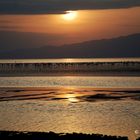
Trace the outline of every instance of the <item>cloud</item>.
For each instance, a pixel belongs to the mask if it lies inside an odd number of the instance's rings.
[[[52,14],[56,13],[58,14],[63,13],[68,10],[81,10],[98,9],[111,9],[126,8],[138,6],[140,6],[140,0],[23,0],[0,0],[0,14]]]

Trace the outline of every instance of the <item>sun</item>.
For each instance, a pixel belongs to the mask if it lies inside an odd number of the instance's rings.
[[[66,11],[66,14],[63,15],[63,19],[69,21],[75,20],[77,16],[77,12],[75,11]]]

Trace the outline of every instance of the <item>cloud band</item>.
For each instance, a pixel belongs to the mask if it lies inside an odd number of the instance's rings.
[[[128,8],[133,7],[140,6],[140,0],[23,0],[25,1],[19,0],[0,0],[0,14],[58,14],[65,13],[65,11],[70,10],[82,10],[107,9],[111,9]]]

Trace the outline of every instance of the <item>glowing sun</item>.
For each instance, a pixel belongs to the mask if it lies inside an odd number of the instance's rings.
[[[72,20],[76,19],[77,15],[77,12],[73,11],[67,11],[66,14],[63,15],[63,19],[68,21],[72,21]]]

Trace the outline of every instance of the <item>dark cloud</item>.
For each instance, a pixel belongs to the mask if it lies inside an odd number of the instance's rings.
[[[0,0],[0,14],[47,14],[60,13],[64,13],[64,11],[71,10],[80,10],[97,9],[112,9],[123,8],[127,8],[131,7],[140,6],[140,0],[23,0]]]

